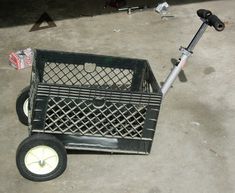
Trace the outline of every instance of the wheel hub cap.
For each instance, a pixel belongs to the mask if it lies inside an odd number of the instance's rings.
[[[25,165],[28,170],[33,173],[39,175],[43,175],[48,174],[54,170],[58,165],[59,161],[59,158],[57,152],[52,148],[48,146],[42,145],[41,145],[33,148],[28,151],[25,156]]]

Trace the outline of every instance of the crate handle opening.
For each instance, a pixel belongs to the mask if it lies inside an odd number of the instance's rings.
[[[97,97],[93,99],[93,105],[94,107],[99,109],[104,107],[105,106],[105,102],[106,102],[104,98],[98,97]]]
[[[89,73],[94,72],[96,68],[96,63],[85,63],[84,66],[84,70]]]

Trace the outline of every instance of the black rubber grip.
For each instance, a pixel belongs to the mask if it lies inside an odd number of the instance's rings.
[[[212,13],[212,12],[208,10],[203,9],[199,9],[197,12],[197,15],[201,18],[206,19],[213,14]]]
[[[225,25],[216,15],[212,15],[207,18],[208,24],[208,25],[212,26],[218,31],[223,31],[225,27]]]

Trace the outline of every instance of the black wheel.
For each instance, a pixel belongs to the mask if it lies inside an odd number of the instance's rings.
[[[67,154],[64,145],[55,137],[51,135],[43,134],[35,134],[25,139],[19,146],[17,150],[16,157],[16,163],[19,171],[22,176],[32,181],[45,181],[53,179],[59,176],[63,173],[66,168],[67,164]]]
[[[28,102],[29,96],[30,86],[28,86],[24,88],[21,92],[16,101],[16,110],[18,117],[19,121],[23,124],[27,126],[28,124]]]

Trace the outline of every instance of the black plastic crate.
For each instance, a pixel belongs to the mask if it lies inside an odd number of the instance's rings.
[[[35,50],[35,58],[32,73],[30,97],[30,113],[29,120],[31,133],[49,133],[57,136],[64,144],[67,149],[77,149],[131,153],[140,153],[145,154],[150,152],[151,146],[153,140],[162,98],[162,94],[150,67],[146,60],[106,56],[78,53],[72,53],[53,51]]]

